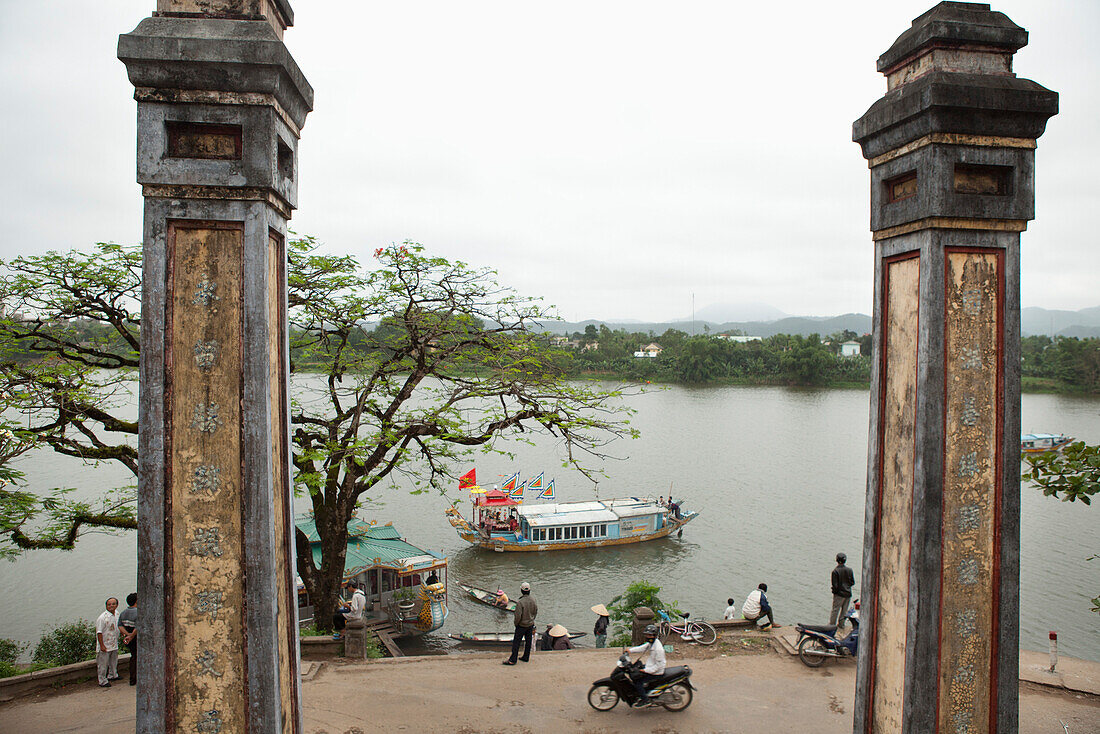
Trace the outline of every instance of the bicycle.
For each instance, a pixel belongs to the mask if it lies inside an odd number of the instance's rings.
[[[697,642],[704,645],[710,645],[715,643],[717,639],[717,633],[714,627],[705,621],[689,620],[689,613],[681,613],[681,619],[679,624],[673,622],[665,610],[657,610],[662,619],[658,626],[658,636],[664,640],[670,633],[675,632],[679,634],[682,640],[689,642]]]

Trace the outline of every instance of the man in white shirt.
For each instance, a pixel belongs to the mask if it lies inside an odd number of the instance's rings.
[[[752,591],[747,597],[742,609],[742,614],[745,619],[754,621],[766,616],[768,621],[761,629],[768,629],[781,626],[775,624],[772,609],[768,603],[765,593],[768,587],[766,583],[761,583],[756,590]]]
[[[648,704],[648,692],[645,684],[664,673],[666,665],[666,658],[663,644],[657,637],[657,625],[649,624],[643,632],[647,643],[627,649],[631,653],[647,653],[643,671],[634,675],[633,680],[639,698],[634,702],[634,707],[641,707]]]
[[[732,620],[737,618],[738,612],[737,607],[733,598],[729,598],[727,601],[728,605],[723,617],[724,620]]]
[[[353,590],[353,595],[349,606],[343,608],[334,614],[334,626],[336,630],[332,638],[338,640],[342,637],[341,632],[346,626],[346,622],[350,620],[359,620],[363,618],[366,603],[365,594],[362,590],[357,582],[353,581],[347,585]]]
[[[110,680],[117,680],[118,642],[119,635],[116,611],[118,606],[118,600],[112,596],[105,601],[106,610],[97,618],[95,626],[96,632],[97,653],[96,657],[98,682],[100,687],[110,687]]]

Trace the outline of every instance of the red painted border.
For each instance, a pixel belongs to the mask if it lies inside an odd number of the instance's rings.
[[[285,381],[279,395],[278,430],[286,432],[289,426],[287,392],[289,385],[287,342],[287,253],[285,237],[274,229],[268,229],[269,241],[274,240],[277,248],[267,256],[279,259],[279,265],[276,269],[278,281],[274,286],[281,299],[277,324],[269,324],[269,329],[277,329],[279,334],[278,373]],[[289,433],[285,433],[281,442],[279,454],[272,460],[281,462],[283,481],[281,486],[272,488],[280,495],[284,504],[284,532],[282,548],[277,550],[283,555],[286,578],[283,579],[287,600],[287,610],[292,613],[297,607],[296,571],[291,556],[291,545],[294,541],[295,526],[292,499],[290,488],[292,469],[290,465],[289,446],[291,439]],[[296,643],[297,627],[288,620],[286,646],[282,653],[286,655],[291,668],[291,684],[294,688],[288,694],[294,719],[290,726],[292,731],[297,732],[297,722],[301,720],[299,687],[300,673]],[[270,299],[272,284],[268,283]]]
[[[882,284],[880,330],[880,368],[879,372],[877,425],[878,431],[876,466],[877,482],[875,502],[874,531],[875,544],[873,549],[874,589],[870,619],[874,625],[875,633],[870,636],[871,647],[869,656],[868,691],[865,716],[867,734],[873,733],[873,709],[876,666],[876,652],[879,629],[877,622],[878,614],[880,565],[879,558],[881,515],[881,505],[883,486],[883,460],[885,448],[885,438],[883,428],[883,418],[885,410],[888,355],[888,342],[890,265],[912,259],[918,260],[917,343],[918,356],[916,363],[919,369],[920,279],[919,263],[920,249],[896,255],[882,258]],[[912,558],[913,516],[911,511],[909,538],[910,542],[909,564]],[[913,448],[914,458],[916,450],[914,434]],[[910,491],[915,493],[915,474],[914,485]],[[918,378],[915,372],[914,381]]]
[[[944,247],[944,322],[946,338],[947,309],[946,286],[949,273],[949,256],[956,253],[990,255],[995,256],[997,271],[996,316],[997,320],[996,345],[997,358],[995,379],[994,482],[992,572],[991,587],[992,595],[991,620],[990,677],[989,732],[996,732],[999,684],[998,656],[999,648],[999,637],[996,633],[999,627],[1001,590],[1000,585],[1002,506],[1003,498],[1004,385],[1005,293],[1005,249],[996,247],[964,246]],[[937,628],[937,658],[936,717],[935,734],[940,733],[939,712],[942,693],[942,628]],[[947,413],[947,351],[945,337],[943,355],[943,390],[942,435],[944,439],[944,457],[946,461]],[[943,610],[944,579],[943,547],[942,541],[939,547],[940,590],[939,609]],[[943,537],[945,518],[945,493],[941,486],[941,541]]]
[[[164,516],[162,561],[164,570],[165,682],[165,730],[175,730],[175,666],[169,663],[174,659],[175,641],[174,634],[173,581],[172,486],[172,411],[174,360],[173,325],[175,281],[174,262],[177,230],[206,229],[239,231],[243,248],[244,232],[244,221],[196,220],[166,218],[166,258],[164,380],[164,423],[162,427],[164,438]],[[247,638],[246,607],[248,598],[246,585],[245,560],[248,545],[244,542],[244,521],[241,525],[241,539],[242,555],[240,569],[242,588],[242,642],[243,666],[247,669]],[[240,398],[243,399],[243,387],[244,271],[244,257],[240,259],[239,309],[241,322],[238,338],[239,363],[241,367],[239,381]],[[243,519],[244,486],[243,451],[240,484]],[[239,429],[243,438],[243,413],[238,407]],[[245,693],[248,694],[248,679],[245,675]]]

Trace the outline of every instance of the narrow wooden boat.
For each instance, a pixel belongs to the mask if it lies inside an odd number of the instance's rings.
[[[495,603],[496,598],[496,594],[487,590],[460,583],[457,585],[469,596],[475,600],[490,606],[501,611],[514,611],[516,607],[515,601],[510,599],[507,605],[503,607]]]
[[[487,646],[500,646],[509,645],[513,638],[514,632],[494,632],[472,633],[449,633],[448,637],[464,644]],[[585,636],[585,632],[569,632],[569,639],[573,640]],[[542,632],[536,632],[534,639],[536,643],[541,640]]]

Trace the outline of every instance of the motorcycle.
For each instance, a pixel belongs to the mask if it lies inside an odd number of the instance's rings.
[[[614,708],[621,698],[632,707],[639,699],[632,677],[642,671],[642,661],[632,662],[626,652],[620,655],[615,669],[610,676],[594,682],[588,693],[588,702],[597,711],[608,711]],[[690,682],[691,670],[688,665],[667,667],[662,675],[653,680],[647,682],[647,696],[645,705],[639,708],[660,706],[670,711],[677,712],[686,709],[692,702],[694,688]]]
[[[845,617],[851,622],[853,629],[847,636],[841,638],[838,634],[839,625],[827,625],[823,626],[796,624],[796,631],[799,635],[797,648],[799,658],[806,666],[814,668],[821,666],[828,658],[854,657],[858,651],[859,628],[859,602],[857,599]]]

